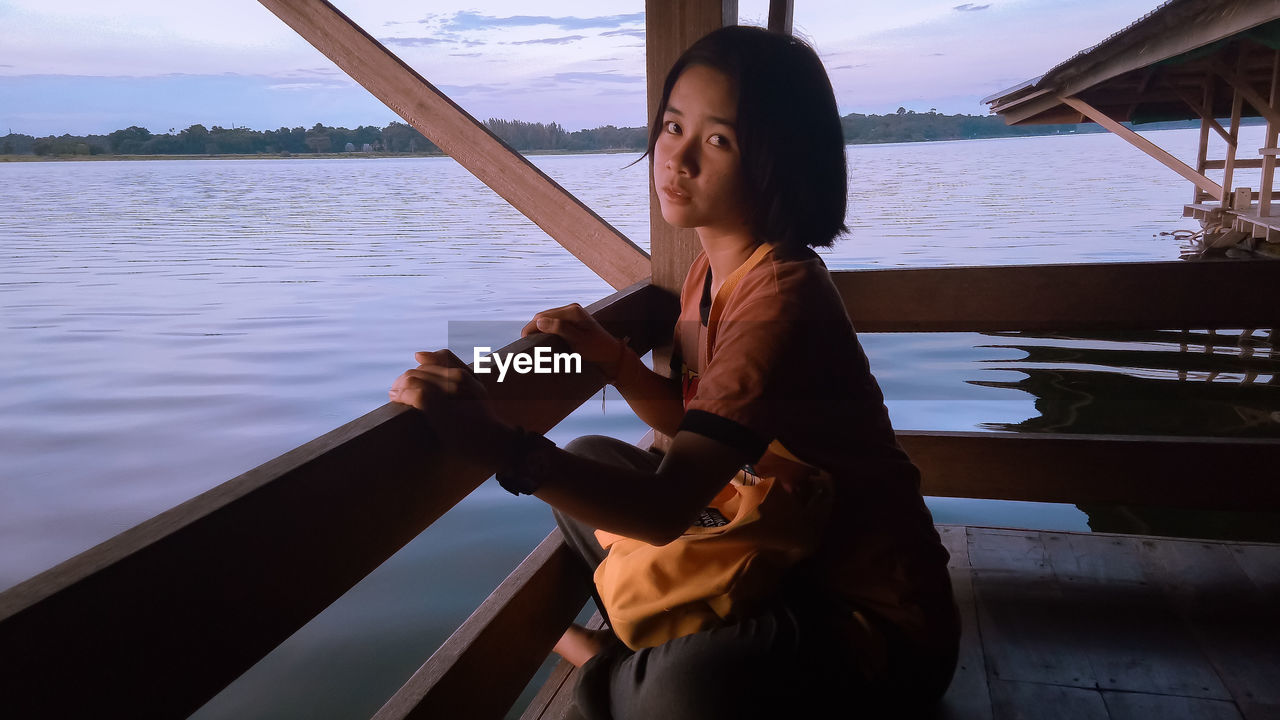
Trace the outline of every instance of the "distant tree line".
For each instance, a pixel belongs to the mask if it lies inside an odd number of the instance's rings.
[[[1001,117],[994,115],[947,115],[938,113],[933,109],[920,113],[900,107],[895,113],[884,115],[849,114],[841,118],[845,141],[851,144],[930,141],[1047,135],[1071,133],[1088,133],[1107,132],[1104,128],[1093,123],[1044,125],[1007,126]],[[1140,130],[1155,130],[1199,127],[1199,120],[1144,123],[1134,128]],[[1242,124],[1252,124],[1262,119],[1248,118]]]
[[[262,131],[195,124],[181,131],[154,134],[144,127],[133,126],[104,135],[36,137],[11,133],[0,138],[0,155],[74,156],[79,155],[297,155],[352,152],[370,152],[384,154],[440,154],[439,148],[410,125],[394,121],[385,127],[363,126],[352,129],[317,124],[308,130],[301,127]],[[849,114],[841,119],[845,138],[851,144],[950,140],[1067,133],[1104,132],[1097,124],[1008,126],[997,116],[947,115],[931,110],[922,114],[900,107],[896,113],[884,115]],[[606,126],[569,132],[557,123],[543,123],[491,118],[484,125],[518,151],[550,151],[583,152],[614,150],[643,151],[647,145],[647,129]],[[1197,126],[1199,121],[1143,124],[1142,130]]]

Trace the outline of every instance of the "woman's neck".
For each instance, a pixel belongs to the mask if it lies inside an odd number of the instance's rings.
[[[717,233],[704,228],[697,229],[702,247],[708,258],[712,275],[712,298],[716,294],[726,278],[749,258],[760,243],[748,233],[733,232],[729,233]]]

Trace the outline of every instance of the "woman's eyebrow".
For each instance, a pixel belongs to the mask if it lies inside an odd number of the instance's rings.
[[[724,125],[732,129],[736,129],[736,122],[737,121],[717,116],[708,116],[708,120],[716,124]],[[675,115],[683,117],[684,114],[678,109],[670,105],[667,105],[665,112]]]

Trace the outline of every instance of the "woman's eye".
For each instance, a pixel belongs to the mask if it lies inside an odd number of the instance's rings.
[[[673,134],[680,134],[681,129],[678,123],[674,121],[666,121],[665,128],[666,132]]]
[[[730,144],[728,138],[722,135],[712,135],[709,141],[713,146],[722,147],[726,147]]]

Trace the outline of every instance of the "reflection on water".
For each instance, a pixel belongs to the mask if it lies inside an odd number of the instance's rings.
[[[983,422],[983,429],[1020,432],[1268,438],[1280,438],[1280,359],[1273,357],[1273,329],[1052,334],[1023,332],[988,333],[1006,342],[987,346],[1025,353],[1025,358],[993,361],[1026,376],[1016,381],[970,380],[977,386],[1019,390],[1034,397],[1037,414],[1019,422]],[[1280,542],[1280,513],[1211,512],[1155,507],[1081,506],[1093,531]],[[1153,479],[1153,495],[1158,496],[1158,479]]]
[[[446,347],[450,322],[525,321],[539,309],[604,297],[611,288],[448,158],[407,159],[17,163],[0,164],[6,203],[0,213],[0,378],[0,587],[6,587],[383,404],[388,383],[412,361],[412,351]],[[850,237],[822,255],[832,269],[957,265],[1177,260],[1179,243],[1157,233],[1196,226],[1179,215],[1188,184],[1109,135],[850,147]],[[1254,332],[1039,335],[1012,333],[875,334],[861,337],[897,429],[1275,436],[1277,426],[1271,331]],[[197,718],[369,716],[553,525],[545,507],[486,484],[202,709]],[[535,163],[644,248],[648,234],[646,166],[625,155],[533,157]],[[1121,514],[1056,505],[930,499],[937,521],[1069,529],[1116,528]],[[581,406],[549,434],[558,444],[594,432],[636,441],[644,428],[612,391]],[[1159,133],[1158,143],[1184,158],[1195,155],[1196,131]],[[1124,528],[1147,532],[1177,529],[1150,512]]]

